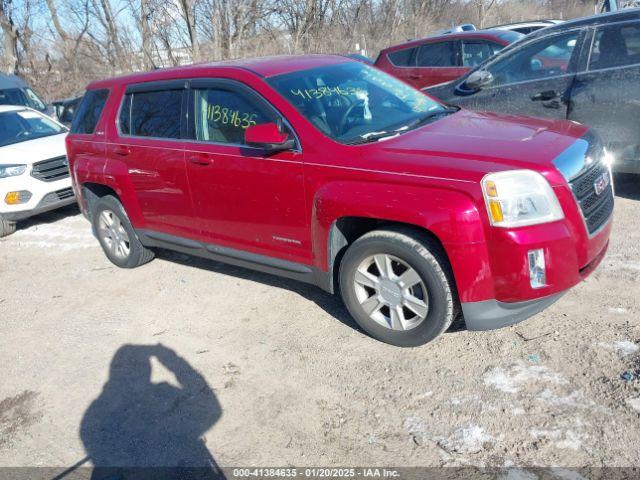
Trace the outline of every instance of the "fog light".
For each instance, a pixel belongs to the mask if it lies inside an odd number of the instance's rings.
[[[27,191],[14,191],[12,192],[8,192],[5,197],[5,203],[9,205],[13,205],[22,204],[28,202],[32,196],[31,192]]]
[[[544,249],[537,249],[528,251],[528,262],[530,281],[531,287],[535,289],[546,286],[546,271],[544,253]]]

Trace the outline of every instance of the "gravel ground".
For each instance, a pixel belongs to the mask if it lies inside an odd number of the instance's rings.
[[[638,225],[640,189],[637,179],[620,182],[610,251],[597,272],[548,310],[517,326],[491,332],[448,332],[431,345],[405,350],[374,341],[357,329],[338,300],[311,286],[164,251],[146,267],[123,271],[108,263],[84,218],[72,207],[21,223],[18,233],[0,241],[0,346],[0,466],[70,466],[83,459],[100,464],[201,464],[211,457],[222,466],[348,465],[441,466],[640,466],[640,378],[633,375],[640,366],[640,232]]]

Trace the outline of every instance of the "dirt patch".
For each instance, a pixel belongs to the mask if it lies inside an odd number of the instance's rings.
[[[30,390],[26,390],[16,396],[4,398],[0,403],[0,448],[5,448],[11,444],[16,435],[27,430],[32,425],[39,421],[41,414],[36,411],[36,401],[38,393]]]

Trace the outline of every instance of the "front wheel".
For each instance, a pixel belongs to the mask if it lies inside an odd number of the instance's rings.
[[[154,258],[154,252],[143,245],[138,238],[131,224],[121,203],[115,197],[108,195],[99,199],[96,203],[92,218],[93,227],[105,254],[112,263],[122,268],[133,268],[147,263]]]
[[[426,234],[403,228],[378,230],[366,234],[354,242],[347,250],[340,266],[340,290],[345,305],[358,324],[373,337],[383,342],[402,347],[418,346],[427,343],[449,328],[456,314],[455,289],[448,261],[440,245]]]

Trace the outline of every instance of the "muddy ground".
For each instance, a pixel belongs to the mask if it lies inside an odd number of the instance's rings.
[[[339,301],[313,287],[225,265],[165,252],[145,267],[123,271],[108,263],[84,218],[73,207],[21,223],[18,233],[0,242],[0,466],[70,466],[79,461],[131,464],[197,464],[212,456],[222,466],[346,465],[446,466],[463,465],[519,466],[640,466],[640,378],[633,375],[640,364],[640,183],[635,179],[619,184],[614,231],[609,252],[600,269],[548,310],[517,326],[492,332],[455,331],[422,348],[402,349],[379,343],[358,330]],[[113,430],[119,422],[126,431]]]

